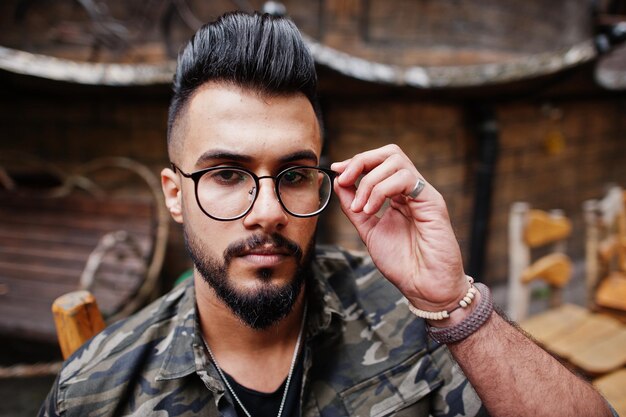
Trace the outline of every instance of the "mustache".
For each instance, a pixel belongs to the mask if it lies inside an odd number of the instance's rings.
[[[247,252],[264,246],[271,245],[273,248],[285,250],[289,255],[294,257],[298,262],[301,261],[303,254],[302,248],[295,242],[277,233],[274,233],[270,235],[260,235],[262,234],[253,235],[248,238],[231,243],[224,251],[224,259],[226,264],[229,264],[232,258],[244,255]]]

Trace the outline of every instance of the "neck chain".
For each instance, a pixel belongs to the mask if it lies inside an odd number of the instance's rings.
[[[305,324],[307,309],[307,304],[305,303],[303,315],[301,324],[291,363],[279,409],[277,417],[281,417],[289,389],[297,358]],[[205,338],[202,335],[202,339],[209,355],[225,385],[237,403],[244,412],[247,417],[251,417],[251,415],[245,407],[226,378],[222,370],[218,364]]]

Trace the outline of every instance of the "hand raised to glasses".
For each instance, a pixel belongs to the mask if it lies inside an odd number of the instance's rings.
[[[464,274],[460,249],[452,229],[443,197],[429,184],[414,198],[407,197],[414,189],[419,178],[423,178],[405,153],[396,145],[389,145],[358,154],[349,159],[332,164],[331,169],[339,174],[335,182],[334,190],[338,197],[343,211],[355,227],[366,246],[374,263],[384,276],[397,287],[412,304],[418,308],[429,311],[447,310],[455,306],[467,291],[468,285]],[[376,215],[388,198],[390,203],[381,216]],[[363,175],[357,187],[356,182]]]

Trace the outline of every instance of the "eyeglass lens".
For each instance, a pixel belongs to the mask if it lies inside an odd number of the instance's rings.
[[[199,180],[197,186],[198,199],[203,209],[212,216],[221,219],[235,218],[242,215],[248,211],[254,202],[258,189],[254,178],[249,172],[232,168],[225,168],[206,172]],[[277,177],[278,185],[278,197],[285,209],[292,214],[298,216],[307,216],[316,214],[324,208],[330,199],[332,182],[328,174],[315,168],[299,167],[284,171]]]

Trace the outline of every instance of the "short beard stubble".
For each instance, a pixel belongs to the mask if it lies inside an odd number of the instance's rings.
[[[274,325],[284,318],[291,312],[304,284],[311,275],[311,264],[315,241],[315,232],[304,251],[294,242],[276,233],[269,235],[254,235],[249,238],[232,243],[225,250],[223,256],[223,263],[207,254],[194,234],[184,227],[184,235],[185,245],[196,269],[206,283],[212,287],[218,297],[222,301],[247,325],[253,329],[260,330],[266,329]],[[228,272],[231,260],[246,251],[266,245],[271,243],[274,247],[287,250],[296,262],[296,269],[288,284],[279,286],[269,282],[275,272],[270,268],[261,268],[256,271],[257,279],[261,281],[260,288],[254,291],[245,291],[239,290],[233,285]]]

